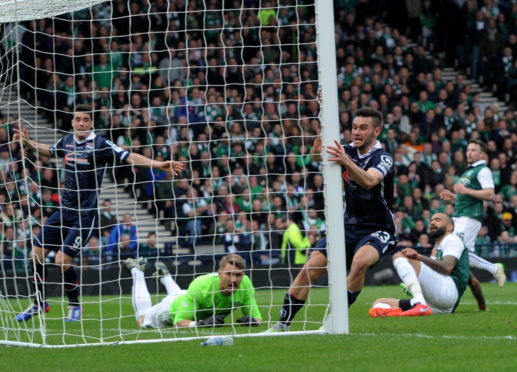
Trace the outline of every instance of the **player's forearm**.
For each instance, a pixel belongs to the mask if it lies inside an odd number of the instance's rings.
[[[196,326],[196,322],[188,319],[183,319],[176,323],[175,326],[179,328],[192,328]]]
[[[135,153],[131,153],[127,158],[127,162],[132,165],[139,166],[137,167],[152,168],[158,168],[161,164],[161,162],[158,162],[152,159],[150,159],[142,155]]]
[[[32,151],[36,151],[39,155],[50,157],[52,157],[52,153],[50,151],[50,145],[44,144],[34,141],[30,139],[25,139],[23,142],[24,147]]]
[[[356,183],[361,187],[368,190],[375,186],[379,183],[375,177],[370,173],[362,169],[358,166],[348,157],[342,165],[347,169],[349,174],[355,183]]]
[[[418,255],[418,259],[429,267],[435,271],[445,275],[450,275],[451,271],[452,271],[444,261],[433,260],[432,258],[419,254]]]
[[[466,189],[465,194],[475,198],[477,199],[491,201],[494,197],[494,189],[490,188],[478,190],[467,188]]]

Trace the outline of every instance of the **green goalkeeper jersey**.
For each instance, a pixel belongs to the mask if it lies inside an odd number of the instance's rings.
[[[237,291],[228,296],[223,295],[219,289],[219,277],[217,273],[209,273],[201,276],[192,281],[188,288],[187,293],[176,298],[171,305],[170,312],[170,318],[173,325],[177,324],[179,321],[187,319],[196,321],[205,319],[215,314],[228,315],[238,308],[241,308],[243,314],[252,316],[254,318],[262,318],[255,299],[255,290],[249,277],[245,274]]]

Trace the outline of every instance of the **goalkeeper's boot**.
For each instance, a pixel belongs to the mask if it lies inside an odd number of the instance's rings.
[[[147,260],[143,257],[139,257],[135,259],[129,258],[123,261],[123,264],[125,268],[130,272],[132,268],[136,268],[142,272],[145,268],[147,264]]]
[[[158,260],[154,263],[155,271],[152,275],[157,278],[166,277],[164,276],[170,275],[170,272],[164,262]]]
[[[406,284],[402,283],[400,283],[400,289],[404,295],[405,295],[410,298],[414,298],[413,297],[409,289]]]
[[[494,274],[494,278],[495,278],[497,283],[499,287],[503,287],[505,283],[507,278],[506,279],[505,269],[504,265],[501,263],[496,263],[496,264],[498,267],[496,273]]]
[[[280,322],[278,322],[267,330],[261,333],[267,334],[274,333],[286,332],[289,330],[289,326],[284,323]]]
[[[19,322],[26,321],[30,320],[33,316],[40,314],[44,312],[46,313],[50,311],[50,307],[47,301],[46,300],[43,304],[43,309],[41,309],[39,305],[34,303],[29,306],[25,311],[21,313],[16,316],[16,320]]]
[[[65,321],[70,322],[78,321],[80,320],[82,311],[81,306],[74,306],[70,305],[69,307],[68,305],[68,314],[66,318],[65,317]]]
[[[417,303],[410,309],[400,313],[399,316],[423,316],[432,315],[432,311],[430,307],[426,305],[419,303]]]

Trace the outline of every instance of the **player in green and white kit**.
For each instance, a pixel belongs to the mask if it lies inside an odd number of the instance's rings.
[[[469,255],[470,267],[488,271],[493,275],[500,287],[504,285],[506,278],[502,265],[492,263],[480,257],[475,254],[475,240],[482,226],[483,210],[483,200],[492,200],[494,196],[494,184],[492,174],[483,158],[486,154],[486,146],[483,142],[476,140],[471,140],[467,148],[466,156],[469,167],[462,175],[458,183],[454,185],[454,193],[448,190],[444,190],[439,196],[444,200],[454,204],[455,210],[454,222],[455,226],[454,233],[460,237],[469,251]]]
[[[468,284],[469,276],[469,258],[468,251],[462,241],[453,233],[454,225],[452,219],[444,213],[435,213],[430,220],[429,232],[431,237],[435,239],[435,245],[430,257],[421,255],[411,248],[406,248],[393,255],[393,263],[398,274],[413,296],[412,300],[406,299],[402,300],[391,298],[381,298],[375,301],[369,312],[372,317],[395,316],[418,316],[442,313],[452,313],[455,309]]]
[[[131,272],[133,279],[132,299],[138,325],[142,328],[160,328],[170,326],[182,327],[219,326],[224,324],[224,319],[236,309],[241,309],[243,314],[236,322],[246,326],[255,326],[260,324],[262,318],[254,295],[255,291],[250,279],[244,272],[245,263],[241,256],[234,254],[229,254],[221,259],[218,272],[203,275],[193,280],[187,290],[182,290],[174,281],[163,263],[159,261],[155,264],[158,274],[162,276],[159,281],[166,287],[167,295],[160,303],[152,306],[150,297],[142,270],[144,265],[141,260],[127,259],[124,264]]]

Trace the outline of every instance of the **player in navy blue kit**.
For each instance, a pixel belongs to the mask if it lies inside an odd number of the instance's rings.
[[[387,250],[395,247],[397,241],[395,221],[391,206],[394,190],[393,157],[383,149],[377,139],[382,130],[382,114],[375,109],[365,107],[355,111],[352,126],[353,143],[341,147],[338,141],[334,141],[334,145],[327,147],[328,159],[342,165],[346,206],[344,220],[345,224],[346,258],[349,268],[347,282],[349,306],[353,304],[363,287],[367,270],[376,264]],[[326,246],[326,238],[322,238],[312,250],[311,256],[291,285],[289,291],[285,296],[279,322],[267,331],[268,333],[287,331],[291,321],[307,300],[311,286],[326,272],[327,263]],[[321,161],[322,143],[318,136],[311,151],[311,156],[314,161]]]
[[[73,133],[66,135],[54,145],[41,144],[30,139],[27,129],[15,129],[14,140],[19,140],[26,149],[35,151],[42,156],[64,158],[64,187],[60,195],[60,207],[48,218],[34,242],[30,256],[33,260],[35,296],[34,303],[25,311],[16,317],[17,321],[27,321],[34,315],[49,311],[49,306],[44,296],[44,284],[47,279],[46,266],[43,261],[51,251],[57,251],[55,258],[55,266],[62,272],[64,289],[69,301],[69,307],[66,321],[80,320],[81,312],[77,274],[72,264],[73,259],[87,243],[97,226],[98,206],[98,195],[106,167],[118,163],[126,163],[137,166],[160,169],[175,174],[183,169],[183,163],[172,161],[158,162],[136,153],[131,153],[117,146],[110,141],[93,133],[92,108],[88,105],[78,105],[72,121]]]

